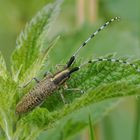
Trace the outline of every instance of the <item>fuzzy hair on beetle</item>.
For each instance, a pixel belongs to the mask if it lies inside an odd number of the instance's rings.
[[[115,63],[121,63],[126,65],[130,65],[132,67],[137,71],[140,72],[140,71],[136,65],[126,61],[118,59],[100,58],[94,59],[84,63],[81,66],[77,67],[72,67],[72,66],[76,59],[76,57],[80,50],[93,38],[102,30],[106,27],[111,23],[120,19],[119,17],[116,17],[111,19],[103,25],[97,30],[85,41],[82,44],[75,52],[70,58],[69,60],[63,68],[59,71],[51,75],[51,74],[46,75],[41,81],[37,80],[37,78],[33,78],[30,82],[25,85],[27,85],[33,80],[35,80],[37,83],[35,87],[34,87],[25,95],[23,97],[18,103],[16,107],[16,113],[20,114],[25,113],[33,109],[39,105],[45,100],[52,94],[57,90],[59,90],[60,86],[63,86],[66,81],[72,76],[72,74],[78,71],[84,66],[87,64],[93,63],[94,62],[107,61]]]

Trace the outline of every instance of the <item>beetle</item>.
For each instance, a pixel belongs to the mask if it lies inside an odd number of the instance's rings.
[[[39,105],[45,100],[52,94],[57,90],[59,89],[61,85],[65,85],[64,84],[70,77],[73,73],[77,71],[83,66],[89,63],[97,62],[100,61],[104,61],[117,62],[129,65],[136,69],[137,69],[137,67],[136,65],[122,60],[116,59],[103,59],[99,58],[97,59],[91,60],[85,63],[78,67],[71,67],[73,64],[79,51],[95,36],[102,30],[111,23],[117,20],[117,22],[120,18],[118,17],[114,17],[116,18],[113,18],[107,22],[97,30],[85,41],[83,43],[72,56],[63,68],[59,71],[52,75],[47,75],[40,81],[39,82],[36,78],[32,78],[37,82],[37,85],[30,90],[28,94],[24,95],[24,97],[19,102],[16,107],[16,111],[18,114],[25,113],[33,109],[37,106]]]

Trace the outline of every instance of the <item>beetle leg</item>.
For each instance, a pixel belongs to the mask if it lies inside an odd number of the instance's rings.
[[[64,104],[66,104],[67,103],[63,94],[64,93],[60,93],[61,98]]]
[[[48,71],[44,73],[43,77],[48,77],[46,78],[52,77],[52,73],[49,71]]]
[[[61,67],[66,67],[66,64],[56,64],[56,66],[55,66],[57,70],[60,70]]]
[[[84,92],[84,91],[78,88],[67,88],[64,90],[73,91],[80,92],[82,95]]]
[[[22,88],[25,88],[27,86],[34,80],[38,83],[41,82],[35,77],[33,78],[29,81],[29,82],[22,86]]]
[[[84,92],[84,91],[78,88],[68,88],[68,86],[66,82],[64,84],[64,90],[73,91],[80,92],[82,95]]]

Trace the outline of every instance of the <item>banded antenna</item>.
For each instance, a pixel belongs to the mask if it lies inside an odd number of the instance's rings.
[[[112,58],[95,58],[97,59],[90,60],[80,65],[82,66],[79,66],[79,69],[84,66],[90,63],[95,63],[104,61],[109,62],[119,63],[122,64],[127,65],[133,68],[138,72],[140,72],[140,68],[138,68],[138,66],[134,64],[124,60]]]
[[[83,42],[83,43],[76,51],[72,56],[68,62],[67,65],[67,67],[70,67],[73,63],[75,59],[77,54],[78,54],[81,49],[82,48],[94,37],[102,30],[109,25],[111,24],[109,23],[113,23],[111,22],[118,20],[119,22],[120,17],[116,17],[111,19],[103,25],[97,30],[92,34],[91,35],[87,40]]]

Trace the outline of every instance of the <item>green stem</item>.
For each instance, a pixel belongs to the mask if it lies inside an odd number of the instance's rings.
[[[111,119],[110,117],[106,117],[104,120],[103,125],[104,139],[105,140],[110,140],[108,139],[113,140],[114,139],[113,137],[113,133],[112,129],[113,131]]]
[[[134,136],[134,140],[139,140],[140,134],[139,136],[140,128],[140,107],[139,109],[140,105],[140,101],[138,99],[136,102],[136,114],[135,123]]]
[[[90,135],[90,140],[95,140],[95,135],[94,130],[92,124],[93,124],[90,113],[89,116],[89,123]]]

